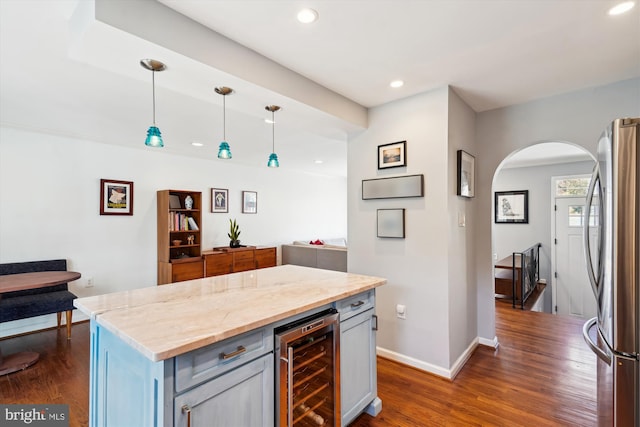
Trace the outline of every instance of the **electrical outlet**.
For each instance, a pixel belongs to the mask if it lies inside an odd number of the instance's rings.
[[[402,319],[406,319],[406,306],[404,305],[398,304],[396,307],[396,313],[398,318]]]
[[[85,287],[88,288],[92,287],[94,286],[93,281],[93,279],[94,278],[90,277],[86,279],[86,282]]]

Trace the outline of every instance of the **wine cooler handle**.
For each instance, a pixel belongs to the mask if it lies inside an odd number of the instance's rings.
[[[234,351],[230,353],[223,353],[222,352],[221,357],[223,360],[227,360],[237,356],[245,352],[246,352],[246,348],[243,346],[238,346],[236,351]]]
[[[374,324],[372,328],[373,331],[378,331],[378,316],[374,314],[373,316],[372,314],[372,319],[374,320]]]
[[[585,252],[586,264],[589,281],[596,299],[598,298],[598,284],[593,269],[593,260],[591,255],[591,251],[589,235],[590,227],[589,228],[591,210],[596,184],[599,178],[599,167],[597,163],[593,171],[587,194],[585,206],[585,214],[583,232],[584,248]],[[603,212],[599,212],[598,216],[601,220]],[[603,229],[598,232],[602,233]],[[603,197],[602,193],[599,197]],[[600,250],[598,250],[598,251],[600,255]]]
[[[187,427],[191,427],[191,409],[187,404],[183,404],[181,408],[182,412],[182,413],[187,415]]]
[[[288,405],[287,418],[288,416],[287,425],[289,427],[293,427],[293,347],[289,346],[287,350],[288,350],[287,371],[287,397]]]
[[[586,343],[593,352],[603,361],[608,365],[611,365],[611,359],[610,355],[605,352],[601,349],[594,343],[589,335],[589,330],[595,325],[597,321],[597,317],[594,317],[586,322],[583,326],[583,337]]]

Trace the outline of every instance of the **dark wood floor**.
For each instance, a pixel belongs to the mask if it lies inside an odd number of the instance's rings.
[[[378,393],[383,402],[383,410],[377,418],[361,415],[351,426],[359,427],[397,426],[402,427],[431,426],[571,426],[589,427],[596,425],[595,386],[595,357],[582,341],[581,332],[582,320],[512,309],[506,304],[496,304],[496,327],[500,345],[498,350],[480,345],[453,382],[378,357]],[[0,341],[4,355],[26,350],[37,351],[42,355],[38,363],[24,371],[0,377],[0,403],[62,403],[70,405],[70,427],[86,426],[88,422],[89,332],[88,323],[74,324],[72,341],[67,341],[64,331],[52,330]]]

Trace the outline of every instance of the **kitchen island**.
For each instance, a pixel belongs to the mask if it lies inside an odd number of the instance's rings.
[[[341,421],[344,426],[363,411],[376,415],[382,409],[377,394],[375,367],[375,288],[386,283],[382,278],[289,265],[280,266],[98,296],[77,299],[74,305],[91,318],[90,426],[139,426],[271,426],[276,424],[274,388],[274,328],[332,308],[340,314],[340,369],[344,374],[340,383]]]

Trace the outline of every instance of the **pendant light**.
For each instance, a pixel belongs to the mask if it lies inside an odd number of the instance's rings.
[[[219,146],[218,157],[220,159],[231,159],[232,155],[229,144],[226,141],[226,96],[232,93],[233,89],[224,86],[222,87],[216,87],[215,92],[223,96],[223,139]]]
[[[146,69],[152,71],[153,117],[153,122],[147,132],[147,136],[145,142],[145,146],[156,147],[163,147],[164,145],[160,131],[155,122],[155,72],[164,71],[166,68],[165,64],[159,61],[152,59],[142,59],[140,62],[141,66]]]
[[[267,166],[273,168],[279,168],[279,161],[276,153],[275,152],[275,126],[274,113],[280,109],[280,107],[276,105],[265,106],[266,111],[271,111],[272,115],[272,120],[271,118],[272,126],[272,151],[269,157],[268,161]]]

